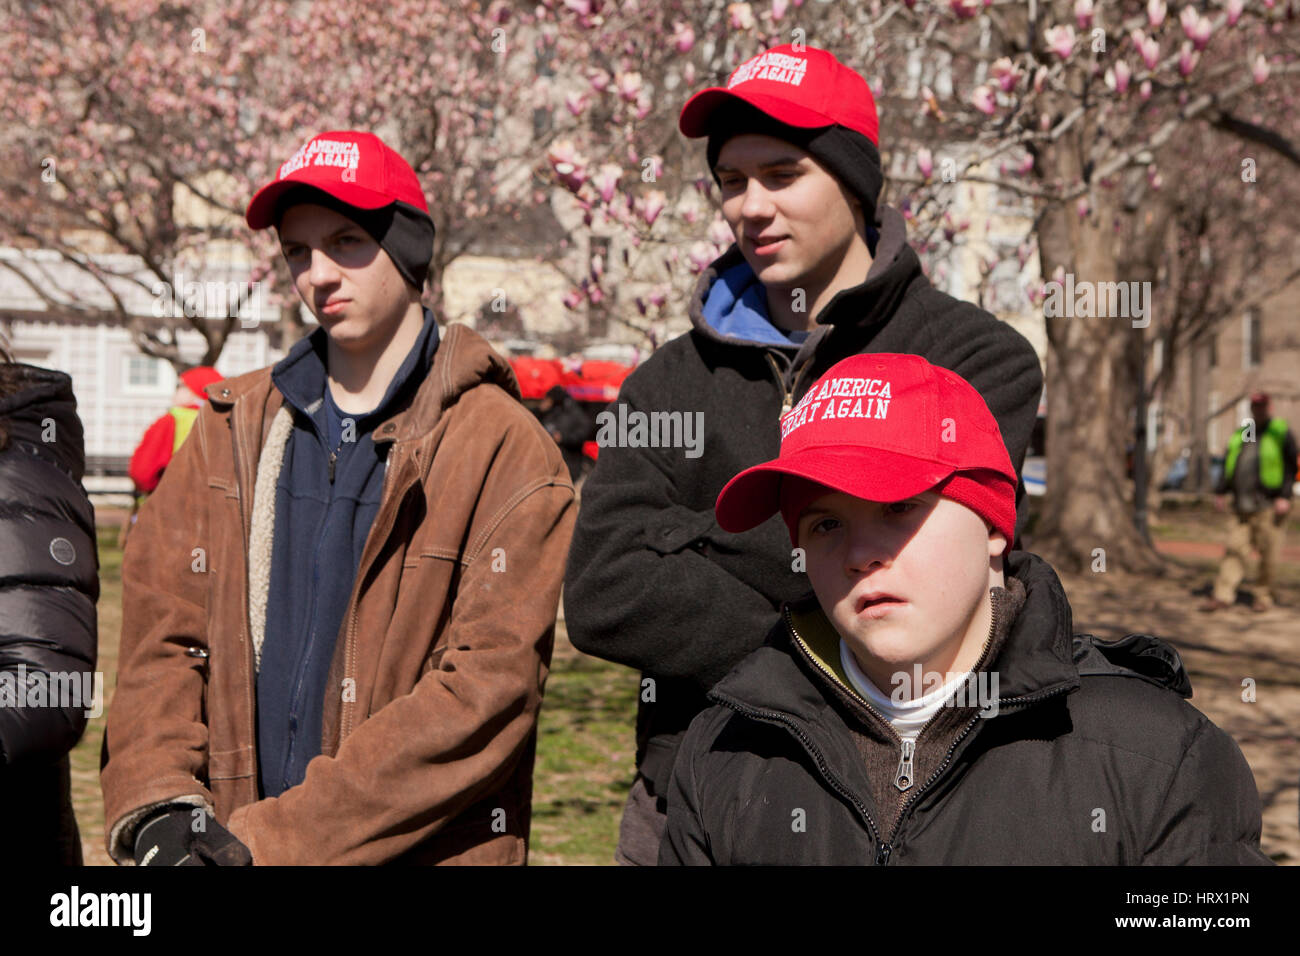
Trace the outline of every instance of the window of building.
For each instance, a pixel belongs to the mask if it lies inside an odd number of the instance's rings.
[[[1243,317],[1243,368],[1248,369],[1258,366],[1262,360],[1262,341],[1261,326],[1262,322],[1259,310],[1252,307]]]

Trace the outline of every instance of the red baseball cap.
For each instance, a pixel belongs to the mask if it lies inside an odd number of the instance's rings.
[[[818,379],[794,408],[780,419],[782,438],[779,458],[744,470],[728,482],[716,501],[716,520],[725,531],[736,533],[754,528],[781,509],[782,477],[791,475],[859,498],[883,502],[899,501],[944,484],[938,493],[967,505],[1005,535],[1009,543],[1014,541],[1016,474],[996,421],[980,393],[960,376],[912,354],[876,353],[853,356],[839,362]]]
[[[839,125],[863,134],[878,147],[878,117],[874,98],[865,79],[824,50],[804,45],[783,44],[761,53],[744,62],[730,75],[726,87],[712,87],[698,92],[685,104],[679,119],[679,128],[685,136],[693,138],[708,136],[712,115],[721,107],[738,100],[745,102],[784,124],[802,128],[814,128]]]
[[[279,167],[276,178],[259,190],[248,206],[246,220],[251,229],[261,229],[273,225],[276,200],[286,191],[298,185],[313,186],[349,205],[366,210],[378,209],[397,201],[405,202],[428,215],[428,207],[420,182],[411,166],[374,134],[360,131],[330,131],[313,136],[288,160]]]
[[[213,367],[209,366],[197,366],[180,373],[180,378],[187,388],[202,400],[207,385],[223,380],[224,376]]]

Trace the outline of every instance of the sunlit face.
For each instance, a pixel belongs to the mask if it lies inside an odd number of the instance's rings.
[[[311,204],[296,204],[287,209],[278,227],[281,248],[298,294],[336,345],[349,351],[372,352],[390,340],[404,316],[411,299],[411,289],[384,250],[364,229],[337,211]]]
[[[1007,540],[967,506],[929,491],[896,503],[880,503],[834,491],[817,499],[800,515],[797,540],[806,553],[807,572],[820,604],[866,673],[887,694],[894,674],[920,663],[925,672],[949,673],[962,653],[975,643],[977,657],[987,635],[989,588],[1001,580],[991,561],[1004,552]]]
[[[820,289],[829,285],[856,242],[865,246],[863,235],[865,224],[860,202],[808,153],[783,140],[756,134],[745,134],[729,138],[720,151],[715,170],[721,186],[722,212],[745,258],[762,284],[770,288]]]

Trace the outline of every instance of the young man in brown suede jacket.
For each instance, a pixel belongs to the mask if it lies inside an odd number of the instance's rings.
[[[572,484],[555,443],[520,404],[517,384],[506,362],[467,326],[451,326],[443,338],[419,298],[432,250],[433,225],[411,166],[373,135],[343,130],[312,138],[252,200],[246,218],[253,229],[275,226],[297,291],[321,324],[277,365],[208,386],[197,423],[138,518],[123,561],[123,624],[117,689],[108,716],[101,771],[109,852],[117,862],[156,865],[239,864],[524,863],[537,718],[550,659],[561,580],[575,512]]]

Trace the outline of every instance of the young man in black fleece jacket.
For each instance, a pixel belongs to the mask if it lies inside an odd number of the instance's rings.
[[[669,789],[667,827],[659,860],[665,864],[983,865],[1268,864],[1259,847],[1262,812],[1253,776],[1235,741],[1183,699],[1192,693],[1175,648],[1147,634],[1108,643],[1072,633],[1069,604],[1051,567],[1031,553],[1006,554],[1014,530],[1016,477],[995,422],[981,396],[959,376],[913,355],[867,354],[834,365],[783,420],[780,457],[744,471],[725,486],[715,510],[721,528],[740,533],[780,513],[792,542],[803,550],[815,597],[787,605],[764,646],[750,654],[709,693],[714,706],[697,717],[681,744]]]
[[[616,857],[622,863],[654,864],[664,823],[663,798],[681,733],[706,705],[705,692],[759,643],[776,619],[780,605],[807,590],[807,579],[795,566],[780,522],[768,521],[743,534],[725,533],[714,521],[713,505],[723,484],[743,468],[774,457],[779,447],[778,419],[819,375],[841,358],[866,351],[915,353],[959,373],[981,391],[1001,426],[1011,460],[1019,474],[1043,384],[1036,353],[1020,334],[988,313],[934,289],[924,276],[897,210],[876,206],[883,179],[878,149],[876,108],[866,81],[822,49],[782,46],[753,58],[733,72],[728,88],[704,89],[686,104],[679,122],[684,135],[709,138],[708,157],[736,243],[703,272],[689,306],[693,330],[665,345],[626,380],[618,401],[631,412],[703,413],[703,449],[648,447],[605,447],[586,485],[566,575],[564,601],[569,638],[580,650],[642,670],[637,730],[637,777],[629,798]]]

